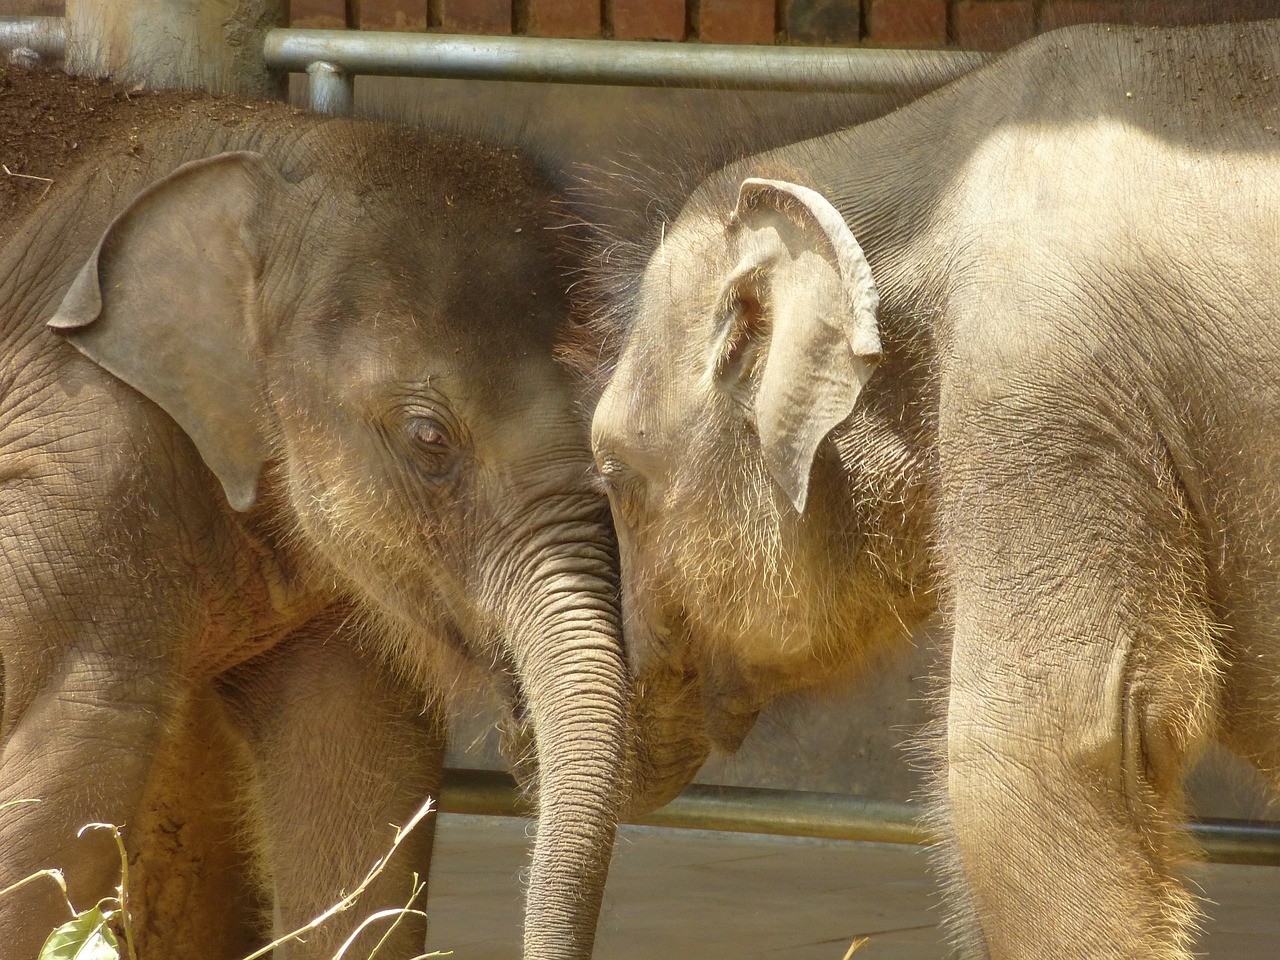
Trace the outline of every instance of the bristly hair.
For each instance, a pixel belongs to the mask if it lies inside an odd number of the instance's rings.
[[[564,264],[571,290],[571,309],[558,338],[557,357],[584,380],[584,402],[591,402],[609,374],[646,259],[696,187],[716,171],[761,152],[875,118],[954,78],[956,68],[928,61],[913,64],[894,94],[739,92],[712,89],[594,92],[588,96],[558,93],[538,84],[460,84],[454,81],[379,82],[379,78],[365,78],[358,112],[364,117],[483,140],[521,153],[565,200],[556,217],[557,260]]]
[[[638,296],[640,279],[650,256],[699,185],[718,172],[761,153],[880,117],[951,78],[940,73],[935,80],[916,84],[895,95],[821,94],[795,95],[758,95],[700,91],[709,97],[704,113],[685,112],[675,124],[655,123],[637,125],[639,132],[599,163],[575,165],[576,180],[564,188],[567,198],[563,229],[574,255],[570,289],[572,317],[557,348],[557,357],[582,378],[588,398],[599,394],[610,376]]]

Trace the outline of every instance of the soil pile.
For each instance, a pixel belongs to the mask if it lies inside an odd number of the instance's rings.
[[[126,142],[139,128],[161,116],[207,97],[197,94],[127,90],[106,81],[72,77],[52,69],[0,66],[0,243],[8,236],[14,222],[31,210],[60,178],[104,146]]]

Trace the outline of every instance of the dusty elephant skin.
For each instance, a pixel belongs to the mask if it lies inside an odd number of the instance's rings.
[[[1179,31],[1086,27],[1048,34],[891,116],[743,161],[702,182],[644,253],[637,280],[615,275],[620,353],[592,427],[597,464],[608,485],[623,554],[624,619],[639,681],[676,674],[701,690],[705,737],[733,750],[764,701],[876,656],[936,607],[955,625],[944,738],[939,737],[939,822],[950,838],[942,855],[956,937],[968,957],[1189,959],[1199,907],[1178,879],[1182,774],[1210,739],[1239,751],[1275,782],[1280,776],[1276,689],[1280,689],[1280,441],[1280,26],[1273,23]]]
[[[568,373],[551,357],[565,314],[547,187],[517,155],[474,141],[303,115],[279,105],[203,104],[174,109],[97,153],[80,174],[57,183],[0,251],[0,641],[4,683],[0,802],[37,797],[0,815],[0,889],[46,865],[64,868],[73,902],[82,907],[111,892],[119,866],[109,840],[74,835],[85,822],[135,823],[158,744],[192,716],[188,704],[211,689],[254,760],[252,838],[281,930],[307,921],[353,886],[439,779],[444,737],[437,692],[469,670],[489,678],[507,701],[513,761],[536,782],[540,819],[526,904],[526,957],[588,956],[612,840],[628,696],[617,626],[614,547],[604,499],[591,487],[587,428]],[[363,915],[407,900],[412,874],[427,875],[432,831],[424,824],[356,910],[286,951],[290,957],[328,957]],[[32,885],[0,901],[5,956],[30,957],[66,911],[51,886]],[[423,924],[409,917],[378,955],[409,957],[421,951]]]

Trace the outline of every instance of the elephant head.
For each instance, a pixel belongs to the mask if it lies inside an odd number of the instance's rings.
[[[528,891],[526,957],[589,956],[616,817],[630,687],[619,638],[615,549],[606,503],[593,486],[586,419],[575,401],[573,380],[551,356],[565,312],[549,190],[528,164],[510,152],[463,140],[333,121],[313,126],[288,149],[235,150],[184,164],[140,194],[110,225],[49,323],[83,353],[165,410],[185,432],[243,522],[285,549],[313,590],[353,597],[407,674],[425,678],[443,662],[476,664],[504,696],[513,764],[537,796],[540,821]]]
[[[736,750],[764,704],[787,691],[817,683],[884,648],[931,603],[924,570],[923,454],[907,412],[910,397],[877,371],[897,361],[883,356],[876,284],[866,257],[838,210],[820,194],[801,184],[728,170],[704,183],[661,237],[621,310],[625,327],[615,368],[594,414],[593,441],[597,466],[607,486],[622,550],[625,628],[638,679],[684,675],[702,703],[701,735],[724,751]]]

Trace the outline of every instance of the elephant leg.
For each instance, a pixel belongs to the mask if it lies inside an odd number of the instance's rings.
[[[276,936],[301,927],[353,890],[390,847],[395,827],[405,824],[428,796],[437,796],[443,767],[445,728],[443,711],[358,647],[357,632],[340,619],[312,624],[272,651],[218,681],[232,715],[247,736],[254,766],[254,837],[274,899]],[[406,906],[415,876],[425,884],[430,861],[435,817],[432,813],[409,836],[354,909],[341,913],[283,951],[290,960],[330,958],[362,919],[380,910]],[[425,920],[405,915],[377,955],[392,960],[419,955],[425,939]],[[352,956],[366,956],[392,924],[390,919],[375,922],[357,942]],[[414,907],[423,909],[426,901],[420,896]]]
[[[1199,910],[1177,873],[1189,851],[1180,830],[1183,773],[1216,730],[1222,635],[1207,600],[1206,572],[1191,516],[1159,469],[1159,458],[1110,449],[1072,450],[1064,440],[1080,433],[1041,425],[1044,443],[991,444],[1001,457],[952,480],[943,516],[945,568],[951,583],[955,628],[947,718],[946,771],[950,841],[943,856],[956,889],[961,935],[975,955],[1000,960],[1189,960]],[[1016,460],[1019,448],[1029,452],[1031,463]]]
[[[239,738],[226,721],[218,697],[202,685],[185,699],[157,747],[143,802],[127,833],[130,861],[130,901],[138,956],[182,960],[237,960],[250,954],[266,933],[262,896],[249,865],[240,819],[244,796],[243,780],[248,761]]]
[[[0,890],[46,867],[62,869],[70,898],[77,909],[84,909],[115,892],[122,866],[111,834],[93,830],[78,838],[76,833],[88,822],[104,822],[126,827],[137,815],[150,769],[153,752],[171,705],[171,680],[165,658],[137,658],[125,666],[88,640],[63,653],[38,681],[33,696],[15,696],[14,686],[33,679],[27,671],[6,670],[6,712],[7,733],[0,756],[0,804],[15,804],[0,810]],[[34,957],[52,928],[69,919],[68,906],[52,881],[40,880],[0,898],[0,930],[4,930],[6,956]]]

